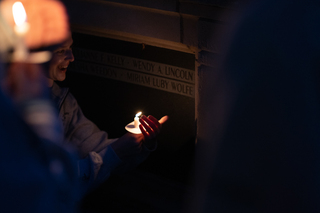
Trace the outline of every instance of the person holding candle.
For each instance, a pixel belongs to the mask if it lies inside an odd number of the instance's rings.
[[[49,70],[47,74],[48,82],[52,92],[52,98],[60,110],[59,115],[63,123],[64,133],[66,141],[76,147],[79,153],[81,160],[79,160],[79,171],[80,177],[83,181],[84,185],[88,186],[98,184],[104,181],[109,177],[111,172],[117,169],[128,170],[136,166],[147,158],[150,152],[156,149],[156,137],[160,134],[161,126],[169,117],[165,116],[159,121],[151,115],[147,117],[143,115],[139,120],[140,122],[139,128],[142,134],[136,134],[128,133],[117,139],[109,139],[108,135],[105,131],[101,131],[96,125],[85,117],[74,96],[70,93],[68,89],[59,87],[54,81],[63,81],[66,77],[66,72],[69,65],[74,59],[71,47],[73,41],[70,33],[69,38],[59,47],[53,51],[53,57],[50,63]]]
[[[0,89],[0,164],[1,176],[0,180],[1,196],[0,203],[2,212],[28,212],[32,213],[53,212],[74,212],[78,198],[78,181],[76,167],[76,155],[70,148],[66,148],[63,144],[63,139],[62,130],[59,121],[56,119],[57,113],[49,98],[41,65],[16,62],[8,65],[6,85],[1,85],[7,89],[5,90]],[[4,72],[4,70],[0,68],[0,72]]]

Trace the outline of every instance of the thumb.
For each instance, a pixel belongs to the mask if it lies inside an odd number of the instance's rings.
[[[163,116],[158,122],[161,124],[165,123],[169,118],[167,115],[165,116]]]

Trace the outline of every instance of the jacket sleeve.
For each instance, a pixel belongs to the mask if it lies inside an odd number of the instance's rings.
[[[93,188],[108,179],[112,171],[122,163],[122,162],[114,151],[111,147],[112,146],[108,146],[99,153],[93,151],[89,153],[87,157],[78,161],[78,176],[80,179],[80,183],[82,186],[83,194],[85,194],[89,189]]]
[[[107,179],[110,175],[111,171],[119,165],[121,161],[109,145],[118,139],[109,139],[107,132],[100,130],[93,122],[86,118],[73,95],[69,93],[66,98],[61,107],[59,116],[62,120],[63,124],[65,139],[68,143],[75,147],[79,154],[80,158],[78,162],[78,174],[82,184],[84,192],[93,185],[96,185]]]
[[[151,151],[153,151],[156,147],[156,145],[153,147],[154,149],[149,149],[145,146],[143,146],[140,154],[121,160],[120,159],[110,145],[98,153],[93,151],[89,153],[87,157],[78,161],[78,177],[80,178],[81,190],[83,190],[82,194],[84,194],[89,190],[97,186],[102,183],[109,178],[111,174],[119,174],[127,172],[133,169],[147,158]]]
[[[72,144],[78,151],[81,158],[85,158],[93,151],[98,153],[100,152],[117,139],[108,139],[108,133],[99,129],[94,123],[85,117],[82,111],[73,95],[69,93],[66,98],[61,107],[60,114],[63,124],[65,138],[67,142]]]

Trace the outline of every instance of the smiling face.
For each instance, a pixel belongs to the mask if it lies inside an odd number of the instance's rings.
[[[66,76],[66,73],[69,63],[74,61],[74,58],[71,47],[73,40],[71,36],[62,44],[62,45],[55,50],[53,52],[52,58],[50,62],[49,73],[49,79],[55,81],[61,81],[65,80]]]

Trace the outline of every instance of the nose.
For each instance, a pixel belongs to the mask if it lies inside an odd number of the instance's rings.
[[[68,50],[66,56],[66,60],[70,60],[68,61],[72,62],[74,61],[74,56],[72,50]]]

